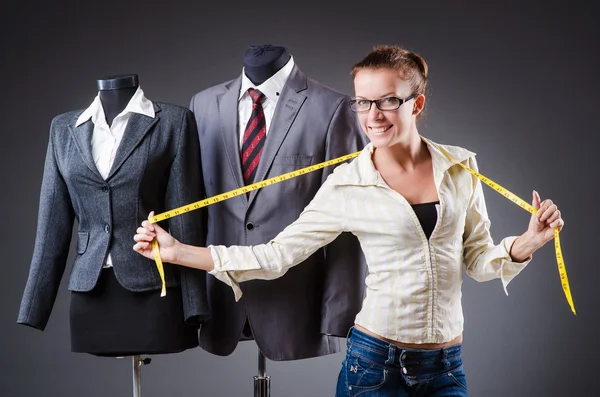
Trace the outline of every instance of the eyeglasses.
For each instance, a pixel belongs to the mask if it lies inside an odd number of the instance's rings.
[[[366,112],[370,110],[373,103],[375,103],[378,109],[382,111],[396,110],[404,103],[416,97],[418,95],[415,93],[404,99],[396,97],[388,97],[374,100],[362,99],[352,99],[349,103],[351,110],[358,113]]]

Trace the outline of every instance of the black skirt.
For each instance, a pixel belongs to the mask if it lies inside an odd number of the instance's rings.
[[[181,291],[179,287],[169,288],[165,297],[160,297],[160,291],[134,292],[127,290],[119,284],[111,268],[105,268],[101,272],[97,285],[91,292],[71,292],[70,315],[71,352],[89,353],[100,356],[127,356],[145,354],[161,354],[176,353],[198,346],[198,332],[197,327],[185,324],[184,319]]]

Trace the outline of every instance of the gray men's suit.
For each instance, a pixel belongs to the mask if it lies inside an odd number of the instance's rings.
[[[154,102],[155,118],[133,113],[129,120],[109,175],[106,180],[99,173],[93,159],[90,143],[94,127],[91,119],[75,128],[76,122],[82,110],[65,113],[54,118],[51,127],[42,183],[36,238],[32,262],[17,321],[43,330],[48,322],[66,265],[74,221],[78,220],[77,251],[68,285],[70,291],[91,291],[94,287],[110,250],[115,276],[126,289],[133,291],[156,290],[156,299],[160,299],[161,279],[154,263],[133,251],[133,234],[152,209],[158,213],[201,199],[201,177],[196,125],[190,110],[179,106]],[[196,324],[205,321],[208,315],[205,281],[206,272],[164,264],[167,287],[181,285],[185,321]],[[168,220],[167,226],[175,237],[190,244],[203,244],[205,237],[198,226],[203,220],[203,212],[195,211]]]
[[[243,298],[236,303],[231,288],[210,275],[206,276],[211,319],[200,328],[200,347],[214,354],[227,355],[232,353],[241,337],[245,322],[248,317],[254,339],[261,350],[270,360],[295,360],[335,353],[340,350],[338,337],[346,337],[362,304],[366,266],[357,238],[349,234],[343,234],[327,247],[319,250],[303,263],[289,270],[283,277],[270,281],[256,280],[242,283]],[[255,182],[360,150],[366,145],[366,139],[348,105],[347,96],[308,78],[295,65],[279,97],[256,173]],[[333,169],[329,167],[244,195],[238,196],[208,207],[207,245],[254,245],[268,242],[297,218]],[[199,92],[192,98],[190,106],[196,118],[200,140],[204,186],[208,197],[244,186],[240,160],[237,105],[242,76],[236,79]]]

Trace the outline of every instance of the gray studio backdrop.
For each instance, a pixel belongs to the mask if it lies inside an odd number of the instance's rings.
[[[251,44],[276,44],[286,46],[307,76],[351,94],[350,67],[378,43],[401,44],[423,55],[430,67],[427,113],[420,126],[420,133],[437,141],[464,146],[478,153],[480,171],[530,202],[532,188],[557,202],[567,223],[560,236],[578,316],[572,315],[561,290],[552,243],[541,249],[527,269],[509,285],[509,296],[505,296],[499,281],[479,284],[465,277],[463,292],[465,323],[464,361],[472,397],[600,396],[596,372],[600,350],[597,281],[599,277],[597,209],[599,108],[599,30],[591,2],[530,3],[441,2],[362,1],[337,7],[284,2],[231,3],[102,1],[87,5],[80,1],[30,2],[9,1],[1,13],[0,111],[2,115],[0,168],[3,174],[1,201],[0,397],[58,396],[132,396],[130,361],[70,353],[67,293],[65,276],[48,327],[43,333],[14,323],[27,276],[35,235],[38,198],[50,122],[57,114],[88,106],[96,95],[95,78],[111,74],[136,73],[148,98],[187,106],[193,93],[240,75],[244,50]],[[184,396],[211,397],[252,396],[253,377],[257,372],[257,350],[254,342],[243,342],[230,357],[216,357],[196,348],[176,355],[156,356],[141,372],[145,397]],[[274,397],[332,396],[343,353],[295,362],[267,362]],[[490,189],[485,188],[494,239],[524,232],[530,215]]]

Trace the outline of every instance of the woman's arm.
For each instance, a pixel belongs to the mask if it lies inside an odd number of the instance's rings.
[[[521,272],[531,259],[534,252],[548,241],[553,238],[553,227],[561,228],[564,224],[556,207],[550,199],[540,203],[539,195],[534,191],[533,207],[539,208],[537,215],[532,215],[527,231],[518,237],[514,236],[504,238],[498,245],[494,245],[490,232],[490,222],[487,212],[481,181],[474,177],[474,191],[468,206],[467,211],[463,238],[464,260],[468,275],[478,281],[487,281],[497,278],[501,278],[505,291],[509,282]],[[471,157],[469,166],[477,171],[477,165],[475,159]]]
[[[272,279],[283,276],[289,268],[302,262],[318,249],[328,244],[345,230],[345,201],[340,187],[331,183],[334,173],[319,190],[311,202],[304,210],[296,221],[287,227],[268,243],[254,246],[210,246],[206,248],[182,244],[157,225],[144,221],[134,237],[135,242],[134,250],[148,258],[153,259],[151,242],[156,237],[160,247],[161,258],[166,262],[205,270],[232,287],[238,300],[241,295],[238,283],[253,279]]]

